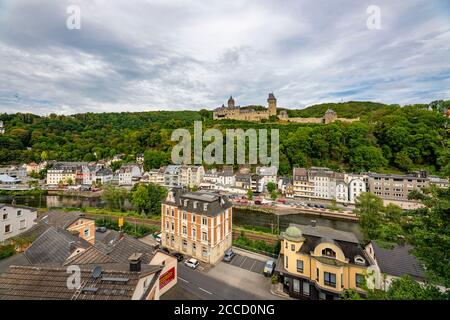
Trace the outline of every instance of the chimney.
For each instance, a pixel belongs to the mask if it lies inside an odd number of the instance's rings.
[[[141,271],[141,267],[142,253],[133,253],[128,259],[130,266],[130,271],[133,272],[139,272]]]
[[[316,226],[317,221],[315,220],[311,220],[310,223],[311,221],[311,226],[313,227],[317,227]]]

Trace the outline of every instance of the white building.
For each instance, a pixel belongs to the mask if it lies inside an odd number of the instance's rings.
[[[226,171],[224,172],[220,172],[218,175],[218,184],[219,184],[226,187],[234,187],[235,185],[235,176],[233,172]]]
[[[198,187],[201,183],[203,181],[203,177],[205,173],[203,166],[180,166],[179,171],[179,177],[178,181],[181,186],[188,187],[192,188],[196,186]]]
[[[166,167],[164,174],[164,185],[167,187],[172,187],[181,186],[181,174],[180,176],[181,166],[179,165],[170,165]]]
[[[129,165],[122,166],[119,170],[118,176],[119,178],[119,185],[125,185],[129,186],[132,185],[139,180],[142,175],[141,167],[135,164],[127,164]]]
[[[0,121],[0,134],[4,134],[5,132],[5,128],[3,122],[4,121]]]
[[[0,204],[0,243],[4,243],[8,239],[12,238],[29,229],[34,225],[37,218],[37,210],[33,208],[18,206],[14,205]]]
[[[214,184],[217,184],[219,181],[219,174],[217,170],[216,169],[213,169],[209,170],[204,173],[203,182]]]
[[[164,186],[165,177],[164,173],[166,168],[162,167],[158,169],[153,169],[143,174],[143,182],[157,184],[157,185]]]
[[[348,198],[349,202],[353,204],[355,203],[357,198],[363,193],[367,192],[367,188],[366,183],[363,176],[357,175],[348,175],[349,184],[348,187]]]
[[[335,190],[336,182],[334,178],[334,172],[327,168],[314,167],[309,170],[309,176],[313,185],[313,193],[312,197],[316,198],[325,199],[332,199],[335,195]]]
[[[275,184],[277,184],[277,172],[278,170],[276,166],[271,166],[273,167],[257,167],[256,169],[256,173],[260,178],[263,189],[267,189],[267,184],[271,182]]]

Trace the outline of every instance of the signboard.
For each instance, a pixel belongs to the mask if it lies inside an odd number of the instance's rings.
[[[120,229],[124,224],[124,218],[122,217],[121,216],[118,220],[118,225]]]
[[[161,289],[171,282],[171,281],[175,279],[175,267],[172,267],[172,268],[162,275],[160,276],[159,281],[159,288]]]

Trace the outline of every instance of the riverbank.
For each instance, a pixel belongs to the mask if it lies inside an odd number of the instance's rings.
[[[87,191],[67,190],[48,190],[48,195],[62,196],[73,197],[94,198],[101,198],[102,192],[103,191],[95,191],[97,192]]]

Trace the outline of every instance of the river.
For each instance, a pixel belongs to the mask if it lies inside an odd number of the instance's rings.
[[[318,226],[323,226],[330,227],[334,229],[345,231],[352,232],[361,240],[361,233],[358,223],[354,221],[349,221],[332,218],[321,217],[302,214],[291,214],[278,216],[274,214],[242,209],[234,209],[233,214],[233,224],[242,226],[247,225],[264,227],[269,229],[276,228],[279,224],[281,230],[287,229],[289,223],[304,224],[310,224],[311,220],[315,220]],[[91,198],[72,196],[59,196],[50,195],[46,196],[15,196],[16,205],[22,205],[39,208],[63,208],[104,207],[105,203],[99,198]],[[0,196],[0,203],[11,203],[13,198],[9,196]],[[131,209],[131,205],[127,202],[126,206]]]

